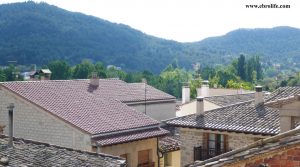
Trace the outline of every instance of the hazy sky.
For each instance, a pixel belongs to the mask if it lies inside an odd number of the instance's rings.
[[[290,26],[300,28],[300,0],[43,0],[43,1],[71,11],[80,12],[102,18],[113,22],[126,24],[145,33],[159,37],[185,42],[198,41],[206,37],[222,35],[232,30],[240,28],[269,28],[277,26]],[[290,5],[291,9],[247,9],[244,5],[260,5],[266,4]],[[20,2],[25,0],[0,0],[0,3]],[[41,0],[34,0],[39,2]]]

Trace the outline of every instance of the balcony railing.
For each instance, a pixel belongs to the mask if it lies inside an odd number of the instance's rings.
[[[155,162],[147,162],[149,163],[138,164],[138,167],[155,167]]]
[[[194,147],[194,160],[198,160],[202,161],[216,156],[222,154],[226,152],[224,149],[204,149],[200,146],[201,147]]]

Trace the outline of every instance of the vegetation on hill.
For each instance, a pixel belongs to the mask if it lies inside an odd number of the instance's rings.
[[[51,79],[54,80],[77,79],[86,79],[91,77],[92,72],[96,72],[100,78],[118,78],[130,83],[135,82],[142,82],[143,79],[146,79],[147,83],[178,98],[181,98],[181,89],[183,85],[189,85],[191,89],[191,96],[195,98],[196,96],[196,89],[201,86],[202,79],[209,80],[212,87],[216,87],[233,88],[237,89],[241,88],[246,89],[253,89],[256,83],[262,79],[262,70],[260,60],[258,56],[253,56],[246,59],[243,54],[238,59],[234,59],[230,65],[223,66],[199,68],[199,66],[193,70],[188,71],[178,65],[177,61],[174,61],[170,64],[159,74],[154,74],[148,71],[134,72],[126,72],[120,69],[113,67],[107,68],[100,62],[93,63],[89,60],[85,60],[80,63],[73,66],[70,65],[65,61],[60,60],[52,61],[46,65],[43,65],[43,68],[48,68],[52,71]],[[19,68],[11,65],[8,68],[0,69],[0,81],[13,81],[22,79],[19,75]],[[247,76],[251,73],[251,77],[242,78],[243,74]],[[245,74],[241,73],[243,70]]]
[[[206,66],[211,66],[215,68],[219,64],[229,64],[242,53],[243,53],[247,59],[250,55],[260,55],[262,61],[264,66],[272,66],[279,63],[283,69],[299,70],[300,54],[300,30],[295,28],[287,27],[279,27],[271,29],[242,29],[230,32],[224,36],[209,38],[198,42],[190,43],[181,43],[150,36],[122,24],[117,24],[98,18],[78,13],[70,12],[45,3],[36,3],[29,1],[30,2],[8,4],[0,5],[0,65],[6,66],[8,61],[16,60],[20,64],[28,65],[33,64],[42,65],[54,60],[63,60],[71,65],[79,64],[82,60],[87,59],[94,63],[100,61],[107,65],[114,65],[128,72],[146,70],[156,74],[160,72],[172,61],[177,60],[179,65],[187,69],[192,69],[192,64],[199,62],[202,68]],[[273,73],[272,68],[268,72]]]

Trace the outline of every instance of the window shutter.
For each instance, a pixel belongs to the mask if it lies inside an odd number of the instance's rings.
[[[209,133],[203,133],[203,149],[206,150],[208,149],[208,143]]]
[[[228,139],[228,135],[224,135],[224,146],[225,152],[231,151],[229,149]]]

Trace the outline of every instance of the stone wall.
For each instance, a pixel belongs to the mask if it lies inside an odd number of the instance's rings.
[[[252,137],[247,136],[243,134],[239,134],[235,133],[237,134],[228,135],[228,144],[229,150],[233,150],[241,147],[252,143],[256,141],[257,139],[258,141],[258,138]]]
[[[170,118],[174,118],[176,115],[176,105],[175,101],[171,101],[173,102],[165,102],[151,103],[146,105],[146,115],[147,115],[153,118],[153,119],[161,121],[161,120],[165,120]],[[128,104],[129,106],[134,108],[138,111],[144,113],[145,113],[145,106],[142,102],[142,104]]]
[[[194,147],[196,147],[203,146],[204,140],[204,133],[224,134],[228,136],[228,148],[229,150],[233,150],[245,145],[251,144],[252,143],[260,138],[260,136],[248,135],[240,133],[230,133],[226,132],[210,131],[205,131],[200,129],[180,128],[180,139],[182,143],[181,146],[181,166],[188,164],[194,161]]]
[[[6,125],[6,128],[4,128],[4,134],[8,135],[8,112],[7,108],[8,104],[13,103],[15,104],[14,113],[14,137],[29,139],[33,140],[52,144],[71,148],[84,150],[91,151],[91,143],[89,135],[67,123],[55,116],[40,108],[18,96],[0,87],[0,125]]]
[[[136,167],[138,164],[138,152],[144,150],[150,150],[150,160],[151,158],[152,162],[155,162],[155,167],[157,167],[158,166],[157,161],[158,163],[157,154],[157,138],[153,138],[149,139],[141,140],[138,141],[121,144],[114,145],[110,146],[101,147],[100,150],[101,153],[111,154],[112,155],[119,156],[125,154],[127,154],[128,162],[128,167]]]
[[[186,128],[180,128],[180,139],[182,143],[181,144],[181,166],[183,166],[186,164],[188,164],[194,161],[194,147],[202,146],[203,142],[203,132]]]

